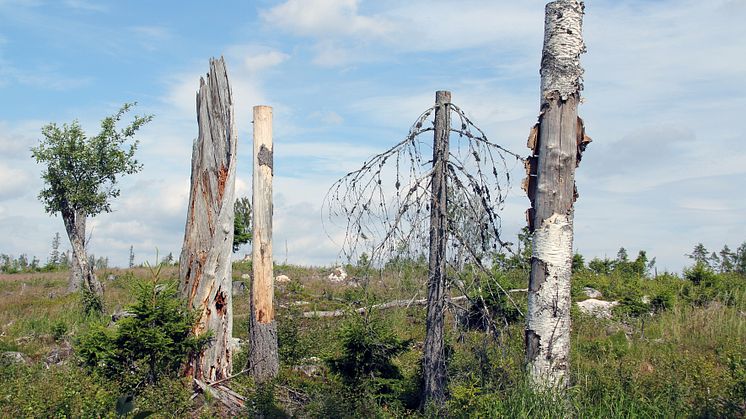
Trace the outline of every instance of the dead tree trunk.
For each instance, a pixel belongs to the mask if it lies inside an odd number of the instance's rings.
[[[527,367],[535,389],[564,389],[568,384],[570,329],[570,286],[573,249],[573,204],[575,200],[575,169],[586,140],[577,112],[582,86],[582,70],[579,59],[584,47],[581,31],[584,3],[577,0],[558,0],[546,5],[545,31],[541,70],[541,112],[538,123],[529,137],[529,147],[534,151],[528,167],[529,175],[528,182],[524,184],[533,205],[527,216],[530,228],[534,234],[528,298],[527,324],[525,334]]]
[[[232,272],[231,259],[234,228],[234,192],[237,137],[234,119],[232,94],[223,57],[219,60],[211,59],[206,82],[202,77],[196,103],[199,133],[193,147],[190,196],[185,231],[185,237],[180,259],[180,294],[198,314],[198,321],[194,329],[196,335],[212,332],[212,338],[208,347],[201,353],[192,357],[187,373],[207,383],[230,376],[232,369]]]
[[[250,373],[256,382],[263,382],[277,376],[279,367],[277,333],[273,304],[274,294],[274,286],[272,248],[272,215],[273,211],[272,190],[273,165],[272,124],[272,108],[268,106],[254,106],[253,111],[254,137],[253,146],[253,195],[252,199],[253,227],[252,259],[253,279],[251,288],[250,319],[250,350],[248,364]]]
[[[445,299],[447,295],[445,272],[446,268],[447,214],[447,165],[449,152],[450,110],[451,94],[447,91],[437,91],[436,96],[433,158],[433,167],[431,192],[429,242],[429,265],[427,311],[423,361],[423,404],[432,403],[438,406],[444,402],[446,383],[446,364],[443,330],[444,326]]]

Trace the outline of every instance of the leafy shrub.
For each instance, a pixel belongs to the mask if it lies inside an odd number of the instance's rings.
[[[13,365],[0,367],[0,380],[3,384],[0,388],[0,417],[6,418],[37,417],[115,417],[111,412],[115,403],[116,395],[107,381],[89,374],[73,365],[56,366],[46,369],[41,363],[31,365]]]
[[[291,308],[290,312],[280,318],[277,323],[278,343],[278,354],[280,359],[283,364],[293,366],[297,365],[300,360],[307,354],[308,349],[308,345],[301,335],[300,324],[300,312],[297,308]]]
[[[251,398],[250,397],[247,404],[248,416],[251,418],[274,419],[281,419],[290,417],[277,405],[274,392],[274,386],[270,383],[265,383],[258,386]]]
[[[57,320],[52,326],[51,330],[52,336],[55,341],[58,341],[65,337],[68,331],[67,324],[61,320]]]
[[[695,285],[705,285],[712,284],[715,280],[715,274],[709,266],[702,262],[698,262],[692,267],[684,269],[684,278],[690,281]]]
[[[632,317],[636,318],[641,316],[650,312],[650,308],[649,304],[644,303],[641,299],[635,298],[625,297],[620,301],[618,306],[614,308],[615,314],[625,316]]]
[[[103,298],[97,295],[93,292],[83,286],[80,293],[81,297],[81,303],[83,310],[84,314],[102,313],[104,308],[103,307]]]
[[[132,390],[144,383],[153,384],[163,377],[175,377],[181,365],[192,352],[199,351],[207,341],[206,337],[195,338],[191,332],[195,321],[195,315],[184,308],[182,303],[176,296],[175,285],[171,283],[159,284],[157,279],[139,282],[135,284],[136,303],[127,309],[134,315],[120,320],[115,329],[109,329],[100,324],[92,326],[77,342],[77,351],[84,365],[102,374],[106,377],[119,380],[124,390]]]
[[[346,385],[362,396],[369,394],[383,400],[397,393],[396,389],[401,383],[402,375],[399,369],[393,362],[393,358],[407,350],[412,341],[399,339],[381,320],[367,316],[353,316],[342,325],[340,334],[342,345],[342,351],[341,355],[328,361],[331,371],[339,376]]]

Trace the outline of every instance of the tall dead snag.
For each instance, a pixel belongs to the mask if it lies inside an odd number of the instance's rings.
[[[209,383],[230,376],[232,369],[232,271],[231,260],[234,229],[234,192],[237,138],[233,108],[232,94],[223,57],[218,60],[211,59],[206,82],[202,77],[196,103],[199,134],[193,146],[190,195],[183,248],[180,259],[180,294],[199,315],[194,331],[197,336],[210,332],[212,336],[209,346],[190,360],[189,373],[196,378]]]
[[[253,111],[254,139],[253,152],[253,193],[252,197],[253,227],[252,259],[253,279],[251,288],[250,319],[250,350],[248,364],[250,373],[257,383],[276,377],[279,370],[277,331],[274,315],[274,286],[272,248],[272,216],[273,212],[272,189],[273,166],[272,123],[272,108],[268,106],[254,106]]]
[[[436,95],[436,104],[423,112],[416,120],[403,140],[389,149],[372,157],[359,169],[349,173],[333,184],[325,199],[325,210],[329,220],[345,229],[342,251],[348,259],[370,251],[370,263],[379,267],[392,260],[423,260],[429,255],[428,299],[423,361],[423,405],[430,403],[442,408],[447,382],[444,337],[444,312],[454,300],[450,297],[449,287],[453,286],[475,306],[484,308],[485,316],[490,317],[482,296],[482,290],[500,292],[511,298],[496,281],[485,282],[485,289],[474,277],[492,278],[489,267],[500,252],[510,247],[500,239],[500,211],[504,205],[509,182],[506,154],[522,161],[520,156],[487,139],[485,135],[452,100],[449,91],[438,91]],[[479,272],[474,275],[463,275],[464,282],[455,277],[464,266]],[[434,135],[434,144],[423,135],[431,131]],[[432,158],[423,154],[432,148]]]
[[[580,153],[589,140],[584,134],[582,123],[576,115],[582,87],[582,72],[579,57],[585,50],[582,35],[583,2],[576,0],[557,0],[546,5],[545,31],[541,70],[541,111],[538,124],[532,129],[527,145],[534,151],[527,162],[528,180],[523,183],[533,206],[526,214],[530,229],[534,234],[528,298],[527,324],[525,333],[527,368],[536,389],[563,389],[568,383],[571,297],[570,292],[571,271],[573,252],[573,204],[576,198],[574,176]]]
[[[447,293],[445,271],[446,271],[447,213],[447,167],[449,154],[450,112],[451,93],[447,91],[437,91],[436,96],[434,126],[434,138],[430,206],[429,248],[428,291],[426,326],[423,359],[423,388],[424,400],[440,405],[445,398],[446,378],[445,349],[443,336],[445,300]]]

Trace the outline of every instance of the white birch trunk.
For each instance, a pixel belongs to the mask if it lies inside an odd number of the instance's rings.
[[[529,224],[534,229],[531,275],[529,285],[526,336],[527,364],[529,375],[536,389],[562,389],[568,385],[570,337],[570,289],[573,241],[573,204],[575,199],[574,174],[578,158],[578,133],[581,129],[578,122],[577,111],[582,86],[579,56],[584,50],[581,30],[584,4],[577,0],[559,0],[546,5],[545,35],[541,69],[541,112],[537,133],[533,131],[528,143],[537,156],[530,160],[529,179],[526,187],[533,206],[529,214]]]

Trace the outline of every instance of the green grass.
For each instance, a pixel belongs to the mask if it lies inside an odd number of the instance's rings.
[[[325,279],[332,268],[279,265],[274,273],[288,275],[293,282],[277,289],[278,319],[282,340],[283,364],[272,394],[257,389],[245,374],[230,381],[232,388],[260,405],[275,406],[275,413],[299,417],[422,417],[444,415],[451,417],[612,418],[662,417],[743,417],[746,412],[746,278],[733,274],[716,274],[697,285],[670,274],[653,279],[617,272],[601,276],[585,270],[573,275],[573,299],[584,300],[582,288],[589,285],[605,294],[603,298],[624,301],[612,320],[595,319],[573,311],[571,366],[571,387],[563,394],[537,394],[531,390],[523,370],[523,319],[519,317],[491,332],[458,329],[449,314],[447,324],[449,398],[444,411],[416,411],[422,344],[425,332],[424,307],[397,308],[373,314],[401,340],[413,340],[407,351],[393,359],[403,378],[386,384],[393,392],[383,396],[365,391],[353,392],[323,362],[339,356],[342,350],[339,330],[345,318],[301,318],[302,311],[350,308],[396,299],[425,298],[425,270],[420,266],[404,264],[379,273],[348,266],[348,273],[368,286],[354,287],[332,284]],[[45,273],[0,275],[0,351],[19,351],[31,358],[31,366],[0,365],[0,417],[114,417],[120,392],[116,384],[96,376],[80,366],[74,357],[62,366],[43,366],[45,356],[65,340],[73,342],[93,323],[104,321],[83,315],[78,294],[66,295],[67,273],[61,272]],[[216,401],[201,396],[190,401],[191,387],[177,380],[168,380],[153,388],[147,388],[136,400],[139,412],[152,410],[164,417],[220,416],[226,414]],[[131,285],[139,278],[148,278],[148,269],[114,271],[119,279],[106,283],[106,306],[109,313],[132,303]],[[234,299],[234,336],[247,338],[248,293]],[[525,288],[526,271],[500,272],[497,278],[505,288]],[[311,356],[322,360],[318,374],[308,377],[292,367],[308,362]],[[661,302],[659,308],[643,305],[644,311],[635,310],[644,295]],[[234,280],[250,270],[250,264],[240,263],[234,267]],[[160,273],[164,278],[176,278],[178,270],[173,266]],[[246,351],[236,355],[236,372],[244,366]],[[525,293],[513,294],[522,310],[525,306]],[[294,306],[294,301],[307,301],[306,305]]]

